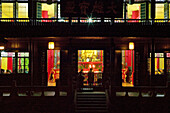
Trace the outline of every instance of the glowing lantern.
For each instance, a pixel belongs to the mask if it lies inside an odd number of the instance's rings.
[[[54,49],[54,42],[49,42],[48,45],[48,49]]]
[[[4,50],[5,47],[4,46],[0,46],[0,50]]]
[[[129,49],[132,50],[134,49],[134,42],[129,42]]]

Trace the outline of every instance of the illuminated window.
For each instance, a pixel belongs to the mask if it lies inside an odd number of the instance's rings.
[[[163,75],[164,73],[164,53],[155,53],[155,75]]]
[[[54,3],[50,4],[37,2],[37,18],[56,18],[57,16],[57,3]],[[52,20],[42,20],[42,22],[52,22]]]
[[[3,74],[8,74],[15,73],[15,52],[0,52],[1,55],[0,60],[0,69],[1,69],[0,73]]]
[[[18,52],[17,66],[17,72],[20,73],[29,73],[29,52]]]
[[[155,7],[155,19],[164,19],[164,4],[156,4]]]
[[[164,53],[155,53],[155,75],[164,75]],[[151,76],[151,52],[150,54],[150,58],[148,58],[148,71]]]
[[[140,4],[134,4],[130,5],[132,4],[127,4],[127,18],[130,19],[140,19],[140,12],[141,8],[140,10]]]
[[[18,3],[18,18],[28,18],[28,3]]]
[[[1,3],[2,5],[2,18],[13,18],[14,16],[13,9],[14,3]]]
[[[46,85],[51,86],[56,86],[56,80],[59,79],[60,75],[60,50],[47,50],[47,68],[48,78],[48,82],[47,80],[48,84]]]
[[[140,3],[136,4],[137,3],[133,4],[127,4],[127,14],[126,12],[127,17],[125,18],[130,19],[146,19],[146,5],[147,7],[146,3],[142,3],[138,4]],[[142,20],[130,20],[127,22],[140,22],[144,20]]]

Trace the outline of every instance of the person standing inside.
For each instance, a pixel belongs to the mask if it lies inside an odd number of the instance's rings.
[[[83,74],[84,76],[83,71],[83,70],[82,68],[78,75],[78,80],[77,78],[78,82],[77,80],[78,84],[77,83],[79,89],[80,91],[83,86],[84,78]]]
[[[90,71],[88,73],[88,83],[90,86],[90,88],[93,84],[94,80],[94,72],[92,70],[94,69],[90,68]]]

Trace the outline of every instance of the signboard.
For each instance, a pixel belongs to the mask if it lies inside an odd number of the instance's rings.
[[[61,0],[61,16],[64,17],[111,17],[122,18],[123,16],[123,0]]]

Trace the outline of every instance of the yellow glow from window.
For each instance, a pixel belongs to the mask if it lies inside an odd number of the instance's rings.
[[[18,3],[18,18],[28,18],[28,3]]]
[[[132,11],[140,11],[140,4],[131,4],[133,5],[127,4],[127,11],[128,15],[127,13],[127,18],[130,19],[132,18]],[[140,14],[139,13],[139,15],[140,15]]]
[[[164,73],[164,58],[155,58],[155,73],[156,75],[160,75]],[[159,68],[158,69],[158,67],[159,67]]]
[[[7,70],[7,57],[1,57],[1,69]]]
[[[155,11],[155,19],[164,19],[164,4],[156,4],[155,7],[156,8]]]
[[[49,4],[51,5],[44,3],[42,3],[42,13],[44,11],[48,11],[48,18],[56,17],[54,15],[54,4]]]
[[[13,3],[2,3],[2,18],[13,18]]]

